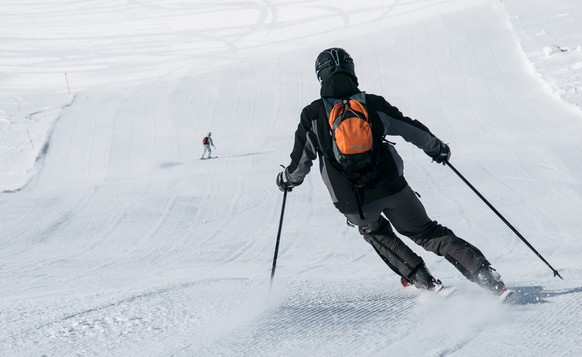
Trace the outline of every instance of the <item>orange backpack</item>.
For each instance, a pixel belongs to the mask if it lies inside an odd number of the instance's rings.
[[[325,98],[326,110],[328,117],[328,122],[332,139],[333,151],[335,159],[349,176],[353,173],[361,172],[374,167],[375,156],[374,155],[374,143],[370,119],[365,104],[365,93],[359,93],[346,99],[337,99]]]

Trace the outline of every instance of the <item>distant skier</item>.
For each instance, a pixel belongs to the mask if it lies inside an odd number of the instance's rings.
[[[203,142],[204,151],[201,157],[201,159],[208,159],[212,158],[211,153],[212,155],[211,145],[214,149],[215,147],[213,141],[211,137],[211,132],[209,132],[203,139],[202,144]],[[208,157],[205,158],[206,153],[208,153]]]
[[[438,290],[442,288],[441,281],[433,277],[421,257],[416,254],[395,235],[392,226],[400,233],[425,249],[445,258],[457,268],[465,277],[500,296],[506,289],[502,279],[479,249],[457,236],[448,228],[430,219],[417,195],[409,186],[403,175],[403,161],[392,144],[383,138],[387,135],[398,135],[420,148],[437,163],[444,164],[450,159],[450,148],[434,135],[421,123],[406,116],[380,96],[365,93],[359,90],[353,61],[347,52],[339,48],[331,48],[320,53],[315,62],[315,72],[321,84],[320,98],[303,109],[296,133],[290,165],[276,177],[276,183],[283,192],[301,184],[310,171],[314,159],[319,158],[321,175],[336,208],[346,216],[348,222],[358,226],[361,234],[391,269],[399,275],[404,286],[412,284],[420,289]]]

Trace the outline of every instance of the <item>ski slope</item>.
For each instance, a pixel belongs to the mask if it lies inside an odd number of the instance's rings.
[[[271,1],[214,2],[102,0],[89,5],[53,0],[49,3],[8,1],[0,18],[5,28],[0,40],[8,55],[0,61],[0,136],[5,144],[0,152],[0,229],[0,356],[130,355],[177,356],[582,356],[582,246],[580,242],[582,201],[582,113],[560,99],[532,69],[504,6],[493,0],[432,0],[370,1],[358,6],[350,1],[295,3]],[[281,164],[287,165],[300,110],[320,94],[312,63],[320,50],[334,46],[344,47],[354,58],[361,90],[381,94],[408,115],[423,122],[452,148],[452,162],[565,278],[559,279],[446,167],[434,164],[422,151],[397,138],[391,138],[405,161],[405,175],[412,188],[420,193],[429,215],[481,249],[516,293],[515,305],[501,305],[463,278],[448,262],[411,245],[441,281],[459,287],[460,292],[446,301],[404,290],[395,276],[333,206],[315,168],[303,184],[288,195],[275,283],[270,292],[269,277],[283,196],[274,183]],[[202,161],[201,138],[211,130],[219,159]],[[524,2],[513,1],[511,12],[530,10]],[[563,2],[581,8],[572,0]]]

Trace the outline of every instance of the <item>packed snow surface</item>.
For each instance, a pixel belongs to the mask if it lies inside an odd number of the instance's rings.
[[[582,219],[582,115],[580,111],[582,6],[576,0],[565,0],[549,10],[545,1],[444,0],[346,1],[115,1],[7,0],[2,3],[0,77],[0,350],[2,356],[142,355],[173,356],[582,356]],[[312,64],[319,51],[334,46],[344,47],[354,58],[361,90],[382,95],[408,115],[421,121],[452,147],[451,163],[508,219],[565,279],[561,281],[448,167],[438,165],[417,148],[399,138],[391,138],[405,161],[405,176],[413,189],[419,192],[430,216],[482,250],[515,293],[512,304],[502,304],[467,280],[445,260],[411,245],[440,280],[459,289],[451,298],[443,299],[402,288],[398,278],[332,205],[316,169],[287,196],[277,267],[272,290],[269,281],[283,197],[275,185],[275,176],[288,162],[300,110],[320,95]],[[200,161],[202,136],[212,131],[218,159]]]

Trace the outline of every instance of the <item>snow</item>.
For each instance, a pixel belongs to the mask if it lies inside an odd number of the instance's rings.
[[[577,2],[467,0],[342,1],[280,2],[103,1],[87,3],[7,0],[3,2],[0,69],[0,334],[1,356],[42,355],[308,356],[539,356],[582,356],[581,270],[582,146],[580,19],[582,8]],[[408,115],[420,120],[452,147],[452,164],[492,203],[565,278],[560,280],[446,167],[434,164],[422,151],[392,136],[405,160],[405,174],[411,186],[420,193],[429,215],[481,249],[516,294],[514,305],[502,305],[463,278],[447,261],[412,246],[441,280],[460,289],[448,299],[410,293],[333,207],[316,170],[288,196],[273,291],[268,283],[283,196],[273,184],[281,164],[287,165],[300,110],[319,95],[312,62],[322,48],[344,46],[354,59],[362,90],[383,95]],[[201,138],[212,130],[218,159],[201,161]]]
[[[524,1],[514,1],[504,2],[504,6],[508,13],[519,37],[524,52],[527,56],[535,70],[545,83],[550,91],[578,108],[582,107],[582,42],[579,35],[582,18],[582,10],[571,1],[561,2],[551,2],[540,0],[530,0],[526,5]]]

